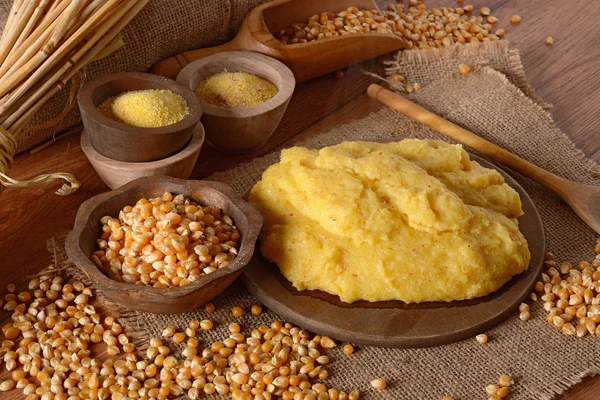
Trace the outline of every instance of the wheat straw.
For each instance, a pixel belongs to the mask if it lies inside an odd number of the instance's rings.
[[[18,181],[7,176],[13,164],[19,135],[38,127],[26,127],[38,110],[54,95],[65,88],[69,82],[90,63],[109,54],[122,46],[120,32],[150,0],[15,0],[0,40],[0,130],[0,187],[24,187],[61,178],[65,184],[55,193],[64,195],[74,192],[80,185],[73,175],[66,173],[45,174],[26,181]],[[73,81],[71,85],[71,97],[64,111],[51,121],[40,126],[58,123],[74,103],[74,92],[78,85]]]

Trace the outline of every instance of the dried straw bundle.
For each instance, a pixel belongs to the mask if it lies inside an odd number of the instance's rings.
[[[71,82],[72,87],[70,105],[74,104],[76,86],[73,81],[90,62],[108,55],[122,44],[119,34],[134,16],[147,4],[150,0],[15,0],[0,40],[0,184],[4,186],[26,186],[61,178],[65,183],[56,193],[60,195],[70,194],[79,188],[79,183],[72,174],[58,173],[42,175],[28,181],[16,181],[7,176],[16,150],[16,138],[24,132],[26,125],[47,100]]]

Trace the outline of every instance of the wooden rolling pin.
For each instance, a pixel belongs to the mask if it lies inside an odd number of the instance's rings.
[[[401,96],[376,84],[371,84],[367,90],[368,95],[391,108],[411,118],[428,126],[434,130],[459,142],[473,149],[486,156],[503,164],[546,187],[561,197],[581,218],[587,224],[595,231],[600,234],[600,188],[571,181],[553,174],[525,160],[457,125],[429,111]]]

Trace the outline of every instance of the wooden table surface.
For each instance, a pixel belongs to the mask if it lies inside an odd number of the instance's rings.
[[[557,125],[592,159],[600,162],[600,50],[600,26],[597,19],[600,15],[600,2],[588,0],[531,0],[527,1],[505,0],[473,0],[476,10],[481,6],[489,6],[500,21],[496,26],[506,28],[506,38],[519,48],[524,66],[531,85],[545,101],[554,105],[552,113]],[[26,154],[17,157],[11,176],[18,179],[30,178],[40,173],[54,172],[58,170],[74,173],[83,185],[78,192],[67,197],[56,196],[48,185],[24,189],[7,189],[1,194],[0,225],[0,288],[48,265],[49,255],[46,249],[46,240],[58,234],[66,233],[72,226],[78,206],[87,199],[108,189],[89,164],[79,146],[79,135],[72,135],[60,140],[36,155]],[[366,96],[365,89],[372,79],[362,74],[359,67],[351,67],[342,79],[326,76],[298,85],[282,123],[266,145],[255,153],[239,156],[224,155],[207,146],[203,150],[191,178],[200,179],[215,171],[224,170],[266,153],[277,146],[292,142],[295,136],[315,134],[364,116],[379,109],[380,105]],[[560,398],[571,400],[594,400],[600,398],[600,377],[589,378]],[[452,0],[431,0],[428,5],[457,6]],[[512,14],[519,14],[523,21],[518,25],[509,25],[508,20]],[[554,37],[554,46],[545,46],[546,35]],[[13,390],[10,398],[21,398],[20,391]],[[6,320],[6,312],[0,316]]]

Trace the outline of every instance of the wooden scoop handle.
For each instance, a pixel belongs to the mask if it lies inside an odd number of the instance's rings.
[[[198,49],[182,53],[172,57],[167,58],[154,65],[150,71],[150,73],[166,77],[175,80],[180,71],[188,64],[201,58],[209,56],[219,52],[241,50],[243,49],[237,45],[235,39],[231,41],[218,46]]]
[[[499,162],[545,186],[562,197],[568,196],[567,189],[573,182],[557,176],[519,157],[459,126],[427,110],[399,95],[376,84],[371,84],[367,90],[368,95],[391,108],[411,118],[428,126],[434,130],[459,142],[473,149],[486,156]]]

